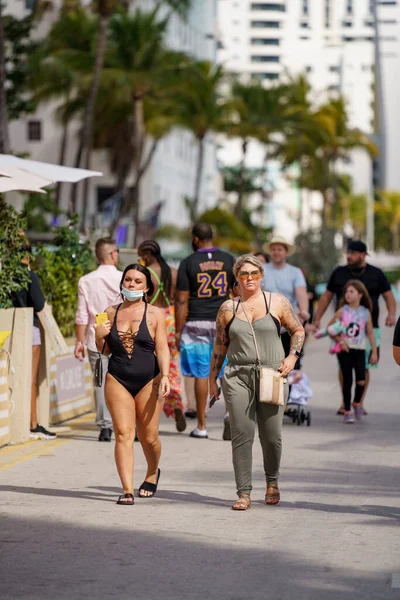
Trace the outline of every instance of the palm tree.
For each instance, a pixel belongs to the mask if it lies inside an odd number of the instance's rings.
[[[387,190],[380,192],[381,202],[375,202],[374,207],[375,213],[381,217],[389,230],[390,230],[392,242],[392,250],[395,254],[399,252],[400,238],[400,192]]]
[[[237,181],[237,200],[234,209],[234,214],[240,220],[243,215],[246,180],[246,160],[249,142],[256,139],[267,145],[271,134],[276,128],[277,123],[272,124],[276,116],[278,105],[278,98],[273,87],[267,90],[257,83],[244,84],[240,82],[235,82],[232,87],[231,93],[233,101],[232,105],[233,111],[231,124],[229,128],[228,136],[240,138],[242,154]]]
[[[377,148],[368,137],[358,129],[349,127],[346,106],[342,97],[330,101],[315,110],[305,109],[303,125],[294,128],[293,132],[285,137],[284,141],[279,150],[279,154],[285,165],[290,165],[300,159],[301,169],[301,186],[321,193],[323,199],[322,218],[322,229],[326,229],[329,216],[329,209],[332,205],[332,225],[337,227],[339,192],[341,184],[341,178],[337,172],[337,166],[339,162],[347,159],[353,149],[363,148],[372,155],[376,155]]]
[[[223,98],[221,88],[225,81],[227,76],[222,66],[216,66],[207,61],[194,61],[187,64],[180,79],[180,83],[177,87],[177,120],[179,125],[188,130],[194,135],[197,145],[197,163],[194,192],[189,201],[190,218],[194,222],[198,217],[201,181],[204,165],[206,136],[212,132],[222,132],[227,131],[233,108],[232,100]]]
[[[117,93],[111,92],[109,86],[104,87],[100,86],[95,115],[94,142],[94,149],[107,149],[110,170],[116,177],[115,193],[122,196],[122,205],[114,221],[110,226],[110,234],[114,233],[115,228],[120,218],[132,213],[132,196],[126,192],[126,183],[134,165],[136,164],[135,125],[131,102],[121,102],[117,88],[112,89]],[[144,125],[145,137],[143,145],[144,150],[141,159],[139,170],[133,173],[134,197],[140,200],[140,184],[151,163],[160,141],[164,137],[169,133],[175,124],[175,119],[172,113],[169,113],[169,100],[162,98],[145,98],[144,105]]]
[[[164,115],[167,122],[169,118],[168,111],[173,105],[171,100],[167,111],[165,104],[171,96],[168,92],[168,73],[173,74],[179,67],[182,57],[180,53],[170,51],[165,47],[164,40],[169,19],[160,19],[157,10],[145,13],[138,8],[133,15],[122,13],[114,15],[110,22],[109,33],[109,45],[100,84],[103,93],[108,94],[104,103],[105,112],[101,120],[105,123],[107,110],[112,110],[120,124],[125,122],[132,134],[129,150],[130,158],[120,175],[119,185],[125,184],[126,177],[132,167],[134,175],[133,185],[130,190],[126,191],[120,217],[132,214],[135,227],[135,237],[139,235],[140,195],[140,182],[151,161],[161,132],[156,133],[155,116]],[[146,157],[146,147],[149,134],[154,132],[155,138]],[[153,103],[153,116],[149,116]],[[154,106],[158,106],[158,112],[154,110]]]
[[[378,150],[368,136],[356,128],[350,128],[348,122],[348,117],[345,100],[341,97],[330,101],[318,109],[315,114],[316,123],[320,126],[320,136],[322,136],[322,143],[316,152],[326,165],[326,171],[328,180],[328,184],[332,192],[333,214],[333,221],[335,226],[337,219],[338,193],[337,194],[338,186],[337,165],[339,161],[348,159],[351,151],[357,148],[363,148],[372,156],[376,156]]]
[[[62,133],[58,164],[64,164],[66,155],[68,140],[68,126],[72,119],[81,116],[85,104],[86,90],[82,89],[82,83],[91,73],[94,62],[93,48],[96,32],[96,23],[91,14],[79,7],[64,4],[59,19],[54,23],[46,38],[31,57],[29,63],[30,76],[29,83],[34,105],[62,100],[56,109],[56,118],[62,125]],[[59,203],[61,184],[57,186],[56,203]],[[70,207],[71,212],[75,212],[75,205]]]
[[[115,12],[118,5],[121,4],[118,0],[95,0],[94,5],[95,11],[98,17],[98,29],[95,56],[95,64],[89,92],[82,120],[82,129],[75,164],[76,167],[81,166],[82,154],[86,153],[84,165],[86,169],[90,170],[93,132],[93,120],[96,100],[99,87],[101,74],[104,64],[105,55],[109,22],[111,17]],[[182,17],[186,17],[191,4],[191,0],[160,0],[157,4],[155,10],[156,15],[161,6],[165,5],[171,7],[171,12],[179,13]],[[89,184],[89,179],[85,179],[83,183],[83,198],[85,203],[88,196]],[[77,186],[74,186],[72,193],[74,200],[74,205],[76,202]],[[128,10],[129,6],[128,4],[125,9]]]

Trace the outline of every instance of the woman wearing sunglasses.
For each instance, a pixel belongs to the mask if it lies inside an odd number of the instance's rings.
[[[232,271],[238,283],[239,296],[222,304],[217,317],[216,336],[210,372],[210,396],[219,397],[217,378],[226,356],[228,360],[222,384],[225,399],[230,417],[233,462],[238,498],[232,506],[232,510],[247,510],[251,507],[252,473],[252,448],[257,420],[263,454],[266,483],[265,503],[269,505],[276,505],[280,499],[278,482],[281,453],[281,435],[284,407],[260,402],[257,396],[256,372],[257,356],[249,320],[252,324],[262,365],[279,371],[282,377],[286,377],[293,369],[304,343],[304,330],[290,302],[281,294],[262,292],[261,284],[264,273],[262,262],[254,255],[243,255],[237,259]],[[286,359],[280,336],[281,325],[291,334],[291,350]],[[287,401],[288,386],[287,382],[284,386]]]

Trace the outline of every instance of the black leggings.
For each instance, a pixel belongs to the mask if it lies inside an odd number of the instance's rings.
[[[356,385],[354,401],[357,405],[360,401],[364,391],[366,374],[365,359],[365,350],[350,349],[348,353],[343,351],[338,354],[338,358],[343,378],[343,399],[346,412],[351,410],[351,395],[353,380],[353,369],[355,372]],[[358,385],[360,381],[364,382],[362,385]]]

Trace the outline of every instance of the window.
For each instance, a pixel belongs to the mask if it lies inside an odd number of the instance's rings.
[[[380,25],[381,24],[388,25],[393,25],[397,24],[397,20],[393,19],[388,19],[386,20],[379,20]]]
[[[397,6],[397,0],[380,0],[378,3],[379,5],[386,6]]]
[[[39,120],[32,120],[28,121],[28,140],[31,141],[40,141],[42,138],[42,122]]]
[[[312,66],[306,66],[305,69],[306,73],[311,73],[313,69]]]
[[[275,80],[279,79],[279,74],[277,73],[252,73],[252,77],[253,79],[262,80]]]
[[[340,72],[340,68],[339,66],[331,65],[333,66],[329,66],[329,71],[332,72]]]
[[[328,28],[330,27],[331,13],[331,0],[325,0],[325,27]]]
[[[280,28],[280,22],[278,21],[251,21],[251,27],[256,28]]]
[[[260,56],[255,55],[251,56],[251,61],[254,62],[268,62],[272,63],[273,62],[277,63],[280,61],[280,57],[278,56]]]
[[[346,14],[349,16],[353,16],[353,0],[347,0],[346,3]]]
[[[279,11],[284,12],[285,10],[285,5],[276,3],[252,3],[251,6],[251,10],[270,11]]]
[[[36,0],[25,0],[25,9],[28,10],[33,10],[35,8]]]
[[[280,40],[275,38],[251,38],[251,44],[254,45],[271,45],[276,46],[280,45]]]
[[[302,16],[305,17],[309,16],[309,7],[308,0],[303,0],[302,3]]]

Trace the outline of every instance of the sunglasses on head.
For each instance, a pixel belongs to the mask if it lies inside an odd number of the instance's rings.
[[[257,280],[262,278],[262,274],[259,270],[255,270],[250,272],[244,271],[240,271],[238,274],[238,278],[241,280],[245,280],[249,278],[250,277],[253,279]]]

